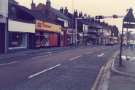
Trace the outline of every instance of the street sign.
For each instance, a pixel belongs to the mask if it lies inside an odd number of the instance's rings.
[[[124,18],[123,21],[123,28],[128,28],[132,29],[135,28],[135,20],[133,12],[133,9],[131,7],[128,12]]]
[[[135,28],[135,24],[125,23],[123,24],[123,28],[127,28],[131,29]]]
[[[134,19],[133,9],[131,7],[128,11],[128,12],[124,18],[123,21],[126,22],[130,22],[135,23],[135,17]]]

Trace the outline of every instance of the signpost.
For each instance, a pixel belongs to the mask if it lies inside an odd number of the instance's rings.
[[[131,7],[128,11],[127,15],[124,17],[123,21],[122,30],[121,39],[120,48],[119,61],[119,66],[122,66],[122,59],[123,45],[123,40],[124,32],[124,28],[126,28],[128,32],[129,27],[131,29],[135,28],[135,19],[133,14],[133,10]]]

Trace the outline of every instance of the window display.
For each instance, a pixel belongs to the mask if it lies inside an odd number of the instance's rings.
[[[48,40],[49,36],[49,33],[41,32],[36,32],[36,47],[48,47],[49,45],[49,38]]]
[[[9,48],[22,47],[26,48],[25,47],[27,48],[27,35],[25,33],[15,32],[9,32]]]

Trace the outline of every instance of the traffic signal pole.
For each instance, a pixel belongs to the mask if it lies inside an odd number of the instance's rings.
[[[119,60],[119,65],[121,68],[122,64],[122,58],[123,46],[123,38],[124,34],[123,36],[124,32],[124,28],[122,24],[122,33],[120,39],[120,47]],[[124,20],[123,23],[124,25]]]

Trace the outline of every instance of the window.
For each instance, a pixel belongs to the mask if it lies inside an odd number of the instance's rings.
[[[27,37],[25,33],[15,32],[9,32],[9,47],[27,47]]]

